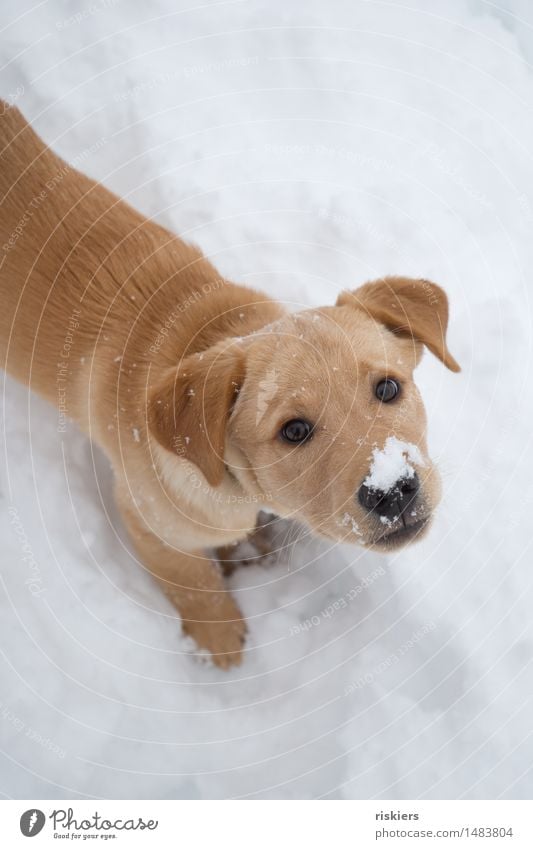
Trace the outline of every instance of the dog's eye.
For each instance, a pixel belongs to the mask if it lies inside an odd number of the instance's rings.
[[[292,443],[301,443],[310,437],[312,430],[312,425],[307,421],[303,419],[293,419],[284,424],[280,431],[282,438],[286,441]]]
[[[379,382],[376,387],[375,392],[376,397],[383,403],[387,403],[395,399],[398,395],[400,391],[400,385],[395,379],[388,378]]]

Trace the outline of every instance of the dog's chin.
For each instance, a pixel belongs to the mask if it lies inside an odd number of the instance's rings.
[[[407,545],[420,540],[426,534],[431,522],[431,515],[411,524],[405,525],[400,524],[397,528],[393,528],[388,530],[384,533],[366,542],[366,546],[374,548],[383,551],[390,551],[397,550]]]

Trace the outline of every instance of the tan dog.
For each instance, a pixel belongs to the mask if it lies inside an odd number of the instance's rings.
[[[158,579],[181,615],[184,630],[223,667],[240,661],[246,627],[209,550],[239,540],[253,530],[260,508],[302,520],[319,534],[383,548],[401,545],[424,530],[439,499],[439,475],[427,456],[424,409],[412,376],[425,345],[452,370],[459,371],[445,344],[449,305],[442,289],[426,281],[391,277],[340,295],[335,306],[291,314],[262,294],[224,281],[200,252],[134,211],[106,189],[68,166],[43,144],[17,110],[6,105],[0,118],[0,263],[0,365],[60,408],[60,425],[68,414],[101,446],[114,465],[117,503],[142,561]]]

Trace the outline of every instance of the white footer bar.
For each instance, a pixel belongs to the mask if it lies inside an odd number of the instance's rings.
[[[327,849],[365,849],[369,847],[407,847],[413,849],[460,846],[471,847],[501,847],[533,849],[533,805],[526,801],[213,801],[131,800],[105,801],[10,800],[0,802],[0,830],[2,847],[49,847],[76,843],[80,845],[130,847],[196,847],[229,846],[233,849]]]

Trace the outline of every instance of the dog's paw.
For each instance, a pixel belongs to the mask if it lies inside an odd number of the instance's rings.
[[[227,612],[232,614],[226,618],[214,621],[183,621],[183,631],[193,638],[199,648],[208,651],[212,658],[213,663],[220,668],[224,669],[241,664],[242,660],[242,653],[247,631],[246,624],[242,618],[236,605],[234,610]]]

